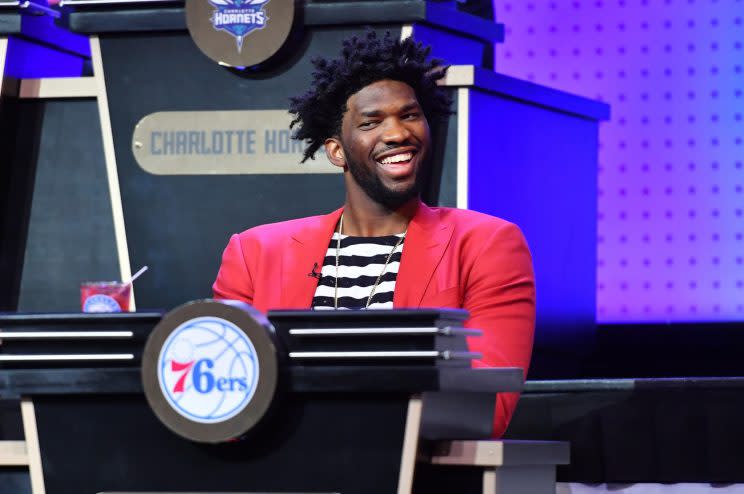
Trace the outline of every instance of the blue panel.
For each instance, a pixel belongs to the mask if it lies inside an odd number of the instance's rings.
[[[48,16],[24,15],[22,19],[22,34],[26,37],[48,44],[62,51],[66,51],[74,53],[84,57],[90,58],[90,46],[88,37],[80,34],[74,33],[64,28],[57,26],[52,18]]]
[[[444,60],[449,64],[457,64],[474,65],[479,67],[483,65],[484,50],[486,46],[483,42],[468,38],[439,29],[434,27],[422,24],[414,24],[413,37],[415,40],[432,46],[432,57],[439,58]]]
[[[83,74],[84,58],[77,55],[52,49],[47,46],[38,44],[16,36],[10,36],[8,42],[8,46],[5,70],[5,75],[18,78],[76,77]]]
[[[525,234],[532,252],[536,274],[538,318],[538,332],[542,340],[563,340],[593,332],[595,324],[597,147],[597,122],[471,89],[470,93],[469,186],[469,208],[504,218],[519,225]]]
[[[87,36],[80,35],[69,31],[54,24],[54,19],[49,15],[35,15],[30,13],[28,9],[22,9],[21,22],[21,34],[9,37],[5,74],[10,76],[20,78],[74,77],[84,75],[84,65],[90,57],[90,46]],[[33,3],[46,7],[46,1],[39,1]]]

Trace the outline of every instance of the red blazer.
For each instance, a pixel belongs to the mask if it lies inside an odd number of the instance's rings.
[[[484,354],[482,360],[472,362],[474,367],[495,366],[528,368],[532,349],[535,317],[535,292],[531,256],[521,231],[509,222],[474,211],[446,208],[430,208],[421,203],[409,226],[395,288],[393,304],[396,308],[443,307],[468,309],[470,316],[464,326],[484,330],[484,336],[467,340],[470,350]],[[329,214],[258,226],[232,236],[224,252],[221,266],[213,287],[215,298],[243,300],[264,312],[270,309],[309,309],[319,280],[308,275],[315,263],[322,266],[329,242],[341,214],[340,209]],[[500,393],[497,399],[493,436],[503,435],[518,400],[518,393]]]

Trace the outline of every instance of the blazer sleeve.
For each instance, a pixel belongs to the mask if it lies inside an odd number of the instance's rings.
[[[253,304],[254,289],[252,277],[244,256],[241,242],[241,238],[237,233],[231,236],[228,244],[223,253],[221,265],[218,272],[217,277],[213,285],[213,292],[214,298],[219,299],[238,300]]]
[[[482,246],[475,259],[465,287],[463,307],[468,310],[471,316],[466,323],[467,327],[483,330],[483,336],[469,339],[470,350],[482,353],[483,359],[473,362],[473,367],[518,367],[524,369],[526,375],[532,351],[535,321],[535,287],[531,256],[522,232],[514,224],[505,223],[492,232]],[[519,397],[519,393],[499,393],[497,399],[494,421],[494,437],[500,437],[505,430],[516,406]]]

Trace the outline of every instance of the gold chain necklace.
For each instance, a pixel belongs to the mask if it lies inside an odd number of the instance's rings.
[[[337,234],[335,264],[334,309],[338,309],[338,290],[339,268],[340,247],[341,241],[341,236],[343,225],[343,214],[342,212],[339,222]],[[396,243],[389,255],[388,255],[381,272],[378,276],[373,286],[366,302],[365,309],[369,307],[371,301],[392,257],[392,256],[403,241],[407,233],[407,227],[406,230]]]

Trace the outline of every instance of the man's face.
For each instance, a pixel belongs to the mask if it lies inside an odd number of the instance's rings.
[[[413,89],[405,83],[391,80],[382,80],[366,86],[348,99],[347,110],[342,120],[341,143],[346,164],[353,180],[347,180],[350,194],[360,190],[374,201],[390,209],[395,209],[419,194],[419,173],[429,157],[430,133],[428,124]]]

